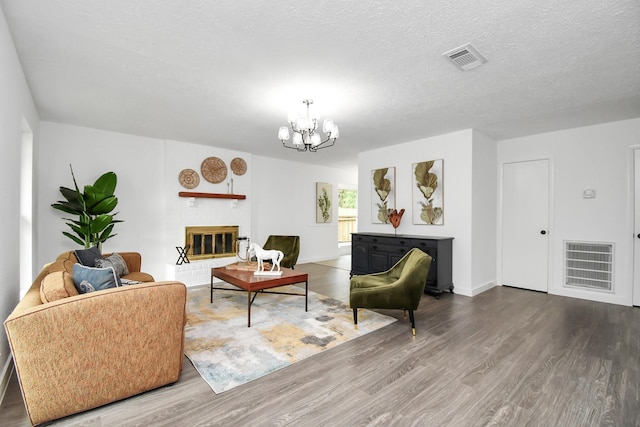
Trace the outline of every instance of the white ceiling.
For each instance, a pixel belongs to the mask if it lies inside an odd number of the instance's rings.
[[[435,0],[413,1],[383,0],[356,1],[334,0],[212,0],[0,0],[41,119],[158,138],[193,142],[281,158],[335,166],[355,164],[358,152],[473,127],[496,139],[501,139],[640,116],[640,0]],[[332,116],[342,133],[335,147],[312,154],[283,149],[277,137],[278,128],[286,122],[288,110],[301,104],[302,98],[313,98],[321,118]],[[465,43],[473,43],[488,59],[488,63],[472,71],[462,72],[440,55]]]

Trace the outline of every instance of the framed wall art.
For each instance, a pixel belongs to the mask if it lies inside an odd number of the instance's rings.
[[[437,159],[413,164],[413,224],[422,225],[444,225],[443,198],[443,159]]]
[[[395,167],[384,168],[372,170],[371,177],[372,181],[372,194],[371,198],[372,206],[372,223],[383,224],[390,224],[389,214],[395,207]]]
[[[327,183],[316,182],[316,223],[332,223],[332,207],[333,209],[332,200],[332,185]]]

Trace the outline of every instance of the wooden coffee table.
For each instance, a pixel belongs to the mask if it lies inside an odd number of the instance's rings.
[[[248,319],[247,326],[250,327],[251,319],[251,306],[256,296],[259,292],[301,296],[305,296],[305,311],[308,311],[308,274],[295,272],[294,270],[287,268],[282,268],[283,275],[279,276],[254,276],[253,271],[228,269],[225,267],[211,268],[211,293],[210,302],[213,303],[213,293],[214,289],[232,291],[246,291],[248,298]],[[265,292],[265,289],[270,289],[282,286],[294,284],[305,282],[305,294],[298,293],[282,292],[273,291]],[[216,277],[241,289],[234,289],[214,287],[213,278]]]

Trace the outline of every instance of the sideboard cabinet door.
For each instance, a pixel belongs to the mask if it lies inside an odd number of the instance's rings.
[[[351,258],[352,262],[351,269],[351,275],[362,274],[368,274],[368,271],[370,271],[369,264],[369,260],[368,243],[361,237],[352,236],[352,245]]]
[[[371,269],[370,267],[371,272],[377,272],[386,271],[389,267],[389,254],[372,248],[370,252],[370,263]]]

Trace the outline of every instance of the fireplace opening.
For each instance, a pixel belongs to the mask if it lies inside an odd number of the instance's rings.
[[[187,256],[191,259],[203,259],[236,256],[234,244],[238,237],[238,226],[188,226],[185,230],[185,247],[188,247]]]

